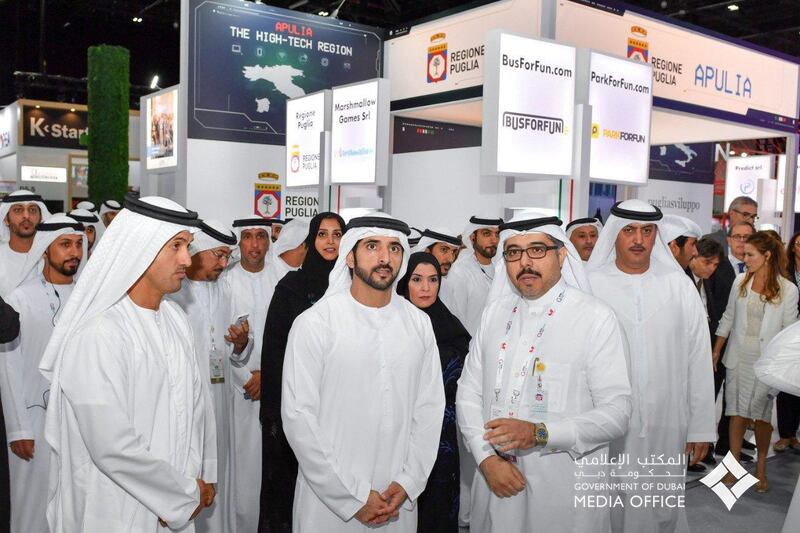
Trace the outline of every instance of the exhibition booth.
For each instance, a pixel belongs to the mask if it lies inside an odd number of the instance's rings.
[[[639,197],[671,212],[693,218],[706,232],[712,229],[713,213],[723,208],[719,177],[715,195],[714,174],[726,168],[729,195],[749,194],[761,200],[761,222],[773,223],[787,234],[794,229],[793,217],[777,218],[780,212],[795,210],[795,195],[782,195],[782,188],[796,189],[799,67],[795,59],[616,4],[559,0],[504,0],[388,30],[233,0],[192,0],[182,3],[180,85],[142,98],[141,193],[167,195],[208,217],[226,221],[245,216],[310,217],[319,209],[333,209],[347,217],[379,208],[420,227],[461,228],[470,215],[503,216],[530,209],[571,219],[605,211],[617,199]],[[725,146],[730,140],[786,138],[783,157],[733,158]],[[547,85],[554,71],[571,73]]]
[[[20,188],[32,191],[41,195],[52,212],[69,210],[79,201],[88,198],[88,155],[84,133],[88,135],[88,107],[80,104],[21,99],[0,110],[0,193],[7,193]],[[132,109],[129,113],[128,139],[129,175],[128,182],[130,188],[136,189],[140,178],[139,159],[139,112]]]

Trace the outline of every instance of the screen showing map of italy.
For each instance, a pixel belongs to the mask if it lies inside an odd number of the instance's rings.
[[[188,138],[285,145],[285,116],[287,99],[333,87],[381,77],[382,30],[339,20],[314,16],[260,4],[230,0],[191,0],[189,22]]]

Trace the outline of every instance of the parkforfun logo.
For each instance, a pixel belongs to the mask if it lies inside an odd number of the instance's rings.
[[[509,128],[515,131],[520,130],[526,130],[536,132],[545,133],[550,135],[563,134],[567,133],[563,119],[560,118],[506,111],[503,113],[502,124],[504,128]]]
[[[603,128],[602,130],[598,123],[593,123],[592,126],[591,135],[593,139],[597,139],[601,137],[621,141],[636,143],[645,143],[646,139],[645,135],[637,133],[628,132]]]

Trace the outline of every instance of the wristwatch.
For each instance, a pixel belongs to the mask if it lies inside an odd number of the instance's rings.
[[[549,433],[544,423],[534,423],[535,437],[535,446],[540,447],[546,446],[549,438]]]

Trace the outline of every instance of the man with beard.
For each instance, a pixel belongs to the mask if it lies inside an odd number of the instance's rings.
[[[44,270],[12,291],[7,299],[20,315],[21,327],[19,341],[6,351],[0,348],[0,390],[4,411],[7,439],[10,445],[9,466],[11,481],[11,531],[42,533],[49,531],[46,516],[50,451],[44,438],[45,418],[49,392],[49,383],[38,370],[40,361],[56,323],[73,290],[73,279],[82,260],[85,248],[85,237],[82,224],[63,214],[55,214],[39,224],[29,255],[28,268],[32,269],[38,262],[39,257],[44,257]]]
[[[494,274],[492,260],[496,253],[499,235],[498,227],[503,221],[498,218],[484,218],[472,216],[464,232],[468,239],[465,243],[466,248],[453,265],[447,278],[446,293],[439,295],[448,308],[461,322],[470,334],[474,335],[477,330]]]
[[[600,220],[594,217],[589,217],[572,220],[565,228],[567,237],[575,247],[583,261],[588,262],[603,226]]]
[[[293,511],[293,532],[298,533],[324,532],[329,533],[362,532],[379,524],[387,532],[413,532],[418,530],[415,501],[425,487],[437,455],[445,402],[438,350],[430,321],[424,313],[395,292],[396,281],[404,274],[407,262],[409,228],[405,223],[382,214],[351,219],[340,245],[341,252],[329,277],[330,283],[324,297],[296,319],[289,334],[284,363],[281,413],[285,432],[299,463]]]
[[[439,262],[443,278],[447,276],[451,268],[459,255],[462,243],[460,236],[447,229],[440,228],[436,230],[425,229],[414,251],[424,251],[432,254]]]
[[[86,235],[88,242],[87,249],[89,256],[90,256],[98,237],[102,234],[103,226],[98,216],[92,212],[84,209],[77,208],[69,212],[69,216],[84,225]]]
[[[233,248],[236,244],[236,236],[221,223],[213,220],[206,220],[200,224],[201,231],[196,234],[190,246],[191,264],[186,271],[187,278],[183,281],[180,292],[172,294],[169,298],[179,304],[186,314],[192,329],[197,361],[209,405],[209,421],[216,421],[206,433],[206,446],[212,453],[207,454],[203,466],[202,479],[208,484],[216,484],[216,491],[227,496],[228,489],[226,476],[230,458],[229,416],[230,408],[230,396],[225,382],[230,380],[230,367],[241,367],[246,363],[252,347],[248,337],[249,326],[246,320],[234,325],[235,319],[230,308],[230,299],[217,281],[227,265]],[[227,499],[223,497],[209,512],[197,517],[196,528],[198,532],[219,533],[229,531]]]
[[[106,228],[107,228],[122,209],[122,205],[118,201],[114,200],[105,200],[101,205],[99,214],[102,221]]]
[[[689,265],[692,259],[697,256],[696,241],[702,237],[702,231],[698,225],[693,221],[685,217],[669,214],[664,216],[662,223],[664,230],[663,237],[674,257],[683,270],[689,274]]]
[[[588,275],[594,294],[613,309],[622,327],[627,344],[628,369],[632,387],[633,408],[628,434],[610,444],[611,456],[625,455],[632,465],[660,457],[652,475],[684,478],[686,464],[693,465],[705,457],[709,442],[716,440],[713,372],[711,358],[711,344],[705,312],[696,288],[675,260],[666,242],[661,210],[641,200],[628,200],[615,204],[588,264]],[[678,506],[636,507],[637,498],[684,498],[683,484],[678,482],[673,490],[664,485],[647,488],[643,485],[622,487],[618,495],[625,507],[612,507],[612,529],[616,532],[688,532],[685,508]]]
[[[0,296],[5,296],[26,279],[20,275],[24,266],[36,232],[36,226],[41,220],[49,215],[41,197],[26,190],[19,190],[11,193],[0,200]],[[30,276],[35,276],[41,269],[29,272]]]

